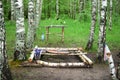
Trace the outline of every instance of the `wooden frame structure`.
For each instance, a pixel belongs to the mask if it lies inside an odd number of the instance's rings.
[[[32,63],[34,56],[34,52],[31,53],[29,60],[30,63],[22,65],[23,66],[31,66],[40,67],[38,66],[42,67],[40,66],[54,67],[84,67],[89,68],[93,66],[93,62],[84,54],[88,54],[84,52],[83,53],[82,48],[38,48],[42,50],[42,54],[40,55],[77,55],[80,59],[81,60],[83,61],[81,62],[57,62],[59,63],[55,62],[47,62],[42,60],[38,60],[34,61],[37,63],[35,64]]]
[[[46,29],[46,38],[48,42],[49,36],[51,33],[49,31],[50,28],[61,28],[62,30],[62,32],[61,33],[57,33],[60,35],[62,43],[64,40],[64,27],[66,26],[62,25],[49,25],[51,26],[47,26]]]

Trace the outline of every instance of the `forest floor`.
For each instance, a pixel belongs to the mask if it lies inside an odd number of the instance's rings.
[[[94,63],[93,68],[57,68],[41,67],[38,68],[34,67],[22,67],[12,68],[12,73],[14,80],[111,80],[109,69],[108,63],[106,62],[104,63],[100,63],[102,64],[96,63]],[[93,61],[95,61],[95,54],[94,54],[91,53],[86,55]],[[115,60],[115,65],[117,61],[117,59],[118,59],[116,55],[117,55],[118,51],[113,51],[113,57]],[[76,60],[77,62],[76,57],[71,57],[73,58],[67,58],[68,62],[70,60]]]

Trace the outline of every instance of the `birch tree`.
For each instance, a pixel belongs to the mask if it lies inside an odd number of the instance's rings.
[[[97,0],[92,0],[92,11],[91,9],[92,13],[91,11],[92,16],[91,14],[92,17],[91,24],[90,34],[88,42],[86,48],[88,50],[92,47],[94,39],[95,28],[96,22],[96,17],[97,9],[96,11],[97,5]]]
[[[29,26],[28,27],[27,38],[26,43],[26,47],[29,49],[33,47],[34,38],[35,32],[35,23],[34,19],[35,21],[34,16],[34,0],[29,0],[28,7],[28,22]]]
[[[111,31],[112,27],[112,0],[110,0],[110,11],[109,24],[109,28]]]
[[[23,5],[23,0],[14,0],[15,6],[16,20],[16,43],[14,55],[14,60],[18,59],[19,60],[24,60],[26,58],[25,49],[25,33],[24,22],[24,18]]]
[[[3,10],[2,1],[0,0],[0,80],[13,80],[11,74],[8,64],[7,60],[6,49],[6,43],[5,45],[6,41],[6,35],[5,37],[6,33],[5,30],[4,17],[3,18],[4,15]]]
[[[74,0],[73,3],[73,18],[75,21],[76,17],[76,0]]]
[[[106,34],[106,14],[107,4],[107,0],[101,0],[101,7],[100,16],[101,14],[100,21],[99,34],[98,47],[98,57],[100,60],[101,62],[102,60],[102,59],[104,51],[105,46]]]
[[[12,20],[16,19],[14,17],[14,0],[11,0],[11,20]]]
[[[97,5],[98,9],[98,24],[100,24],[100,6],[101,0],[97,0],[97,3],[98,7]]]
[[[56,0],[56,19],[60,18],[59,17],[59,0]]]
[[[41,17],[42,11],[42,6],[43,0],[36,0],[36,17],[35,15],[36,21],[35,19],[36,23],[35,22],[36,26],[35,24],[36,28],[38,28]]]

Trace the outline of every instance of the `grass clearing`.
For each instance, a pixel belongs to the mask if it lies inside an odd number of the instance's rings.
[[[37,36],[35,40],[34,45],[37,45],[43,47],[48,47],[46,46],[51,47],[83,47],[83,48],[85,47],[89,37],[91,23],[89,22],[82,22],[84,21],[79,22],[78,20],[66,19],[62,20],[64,19],[57,20],[53,19],[47,19],[49,20],[45,19],[47,20],[41,20],[41,22],[39,28],[37,30]],[[14,50],[15,42],[15,30],[16,32],[15,22],[9,21],[7,21],[6,24],[6,33],[7,43],[6,41],[7,48],[7,52],[9,56],[10,59],[11,57],[12,59]],[[107,27],[107,36],[106,41],[111,50],[119,50],[120,48],[120,38],[118,37],[120,37],[119,33],[120,35],[119,25],[113,24],[113,26],[112,31],[109,31]],[[46,38],[46,33],[45,27],[49,25],[65,25],[65,36],[63,44],[61,41],[61,37],[60,37],[57,35],[50,35],[50,37],[48,41],[47,42],[45,37],[45,40],[43,41],[42,42],[41,37],[42,33],[43,33]],[[97,52],[98,33],[99,29],[98,24],[96,26],[95,38],[92,50],[89,51]],[[59,29],[55,29],[54,28],[50,29],[50,32],[53,33],[61,32],[61,30]],[[25,23],[26,31],[27,29],[27,25],[28,27],[27,21],[26,19]]]

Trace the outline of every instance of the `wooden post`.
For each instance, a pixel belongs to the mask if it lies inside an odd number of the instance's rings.
[[[62,27],[62,43],[64,40],[64,27]]]
[[[46,27],[46,39],[48,42],[49,34],[49,27]]]

